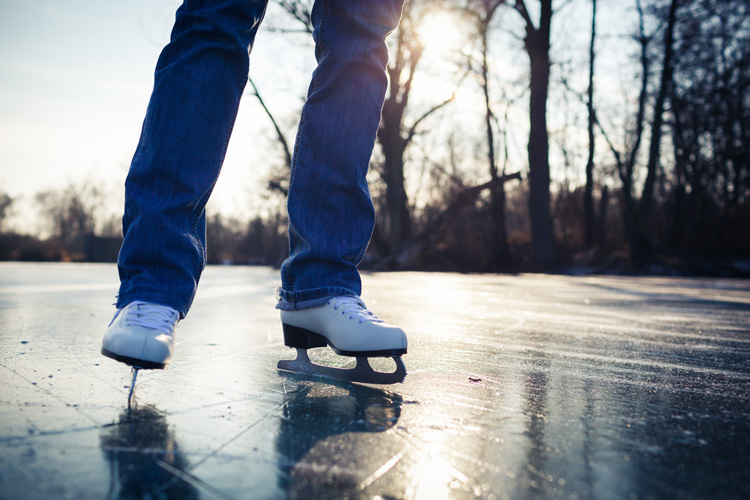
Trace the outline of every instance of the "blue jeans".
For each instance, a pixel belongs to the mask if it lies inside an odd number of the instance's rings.
[[[139,142],[126,181],[126,197],[123,221],[124,240],[118,261],[121,284],[116,307],[138,299],[170,306],[187,315],[206,262],[205,206],[219,174],[248,74],[249,52],[269,0],[185,0],[177,12],[170,42],[163,50],[157,63],[154,86]],[[282,285],[278,308],[297,309],[319,306],[332,296],[361,294],[361,283],[357,267],[367,249],[374,225],[374,211],[365,179],[376,135],[387,83],[385,69],[387,62],[386,36],[398,26],[403,0],[316,0],[312,14],[317,64],[303,109],[294,150],[288,199],[290,255],[281,268]]]

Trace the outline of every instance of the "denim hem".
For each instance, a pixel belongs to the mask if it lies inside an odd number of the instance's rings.
[[[299,310],[317,307],[325,305],[331,298],[336,297],[345,296],[358,297],[359,295],[349,289],[341,287],[326,287],[292,292],[281,289],[278,293],[278,303],[276,308],[282,310]]]

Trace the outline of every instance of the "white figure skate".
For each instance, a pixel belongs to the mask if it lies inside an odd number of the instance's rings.
[[[407,353],[407,340],[404,331],[383,321],[366,308],[365,304],[357,297],[337,297],[332,299],[324,306],[301,310],[281,311],[285,345],[296,348],[298,357],[294,360],[281,360],[278,364],[279,369],[303,374],[316,375],[347,381],[374,384],[390,384],[402,382],[407,374],[400,356]],[[335,368],[312,364],[307,354],[307,349],[329,345],[339,355],[356,357],[356,367],[349,369]],[[396,365],[395,371],[391,373],[374,371],[368,362],[367,357],[392,357]]]
[[[133,368],[133,375],[128,400],[132,398],[135,383],[139,369],[166,369],[171,359],[174,348],[174,332],[179,319],[179,312],[167,306],[139,301],[134,301],[117,311],[104,336],[102,343],[101,353],[106,356],[129,365]]]

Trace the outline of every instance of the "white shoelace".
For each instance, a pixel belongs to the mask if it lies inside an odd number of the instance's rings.
[[[169,307],[156,304],[135,301],[126,311],[126,315],[124,321],[124,326],[136,326],[160,331],[172,335],[175,325],[179,319],[179,314],[173,309]]]
[[[340,310],[342,315],[349,315],[350,320],[358,320],[360,324],[367,322],[380,323],[385,322],[368,309],[362,301],[355,297],[345,297],[338,297],[331,300],[334,310],[338,311]]]

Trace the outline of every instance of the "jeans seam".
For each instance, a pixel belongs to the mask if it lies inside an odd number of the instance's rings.
[[[290,169],[289,192],[293,189],[295,174],[298,167],[300,142],[303,135],[301,132],[305,125],[306,109],[303,107],[298,128],[298,132],[294,147],[292,164]],[[327,0],[317,0],[322,3],[323,11],[321,18],[319,32],[320,34],[316,43],[320,46],[321,58],[325,57],[326,51],[326,47],[324,43],[324,33],[328,31],[324,29],[327,23],[329,8]],[[315,92],[319,89],[319,80],[317,68],[313,73],[311,85],[311,94]],[[289,285],[294,289],[295,277],[289,266],[285,266],[285,274]],[[290,240],[294,240],[295,246],[298,247],[300,243],[300,239],[292,228],[290,220],[290,230],[288,231]]]
[[[325,37],[324,34],[327,33],[326,25],[327,25],[329,14],[329,2],[326,0],[318,0],[323,2],[323,12],[321,21],[320,26],[320,33],[319,42],[321,49],[321,59],[323,59],[327,53],[326,46],[324,42]],[[319,87],[317,80],[318,78],[318,73],[317,70],[314,74],[313,79],[314,88],[316,91]]]
[[[198,234],[197,226],[213,187],[213,184],[205,194],[201,198],[193,213],[193,217],[191,230],[196,242],[197,242],[200,255],[200,259],[193,275],[196,281],[198,281],[205,267],[205,263],[207,258],[207,254],[205,246]]]
[[[202,241],[197,229],[198,222],[204,210],[209,198],[218,179],[218,174],[214,181],[208,189],[202,196],[199,201],[193,214],[192,229],[192,233],[199,246],[200,260],[193,275],[197,283],[200,278],[207,262],[207,251],[206,244]],[[222,137],[222,149],[225,154],[227,149],[233,127],[233,123],[226,122],[224,126]],[[235,99],[234,105],[238,108],[241,97],[240,92]]]

